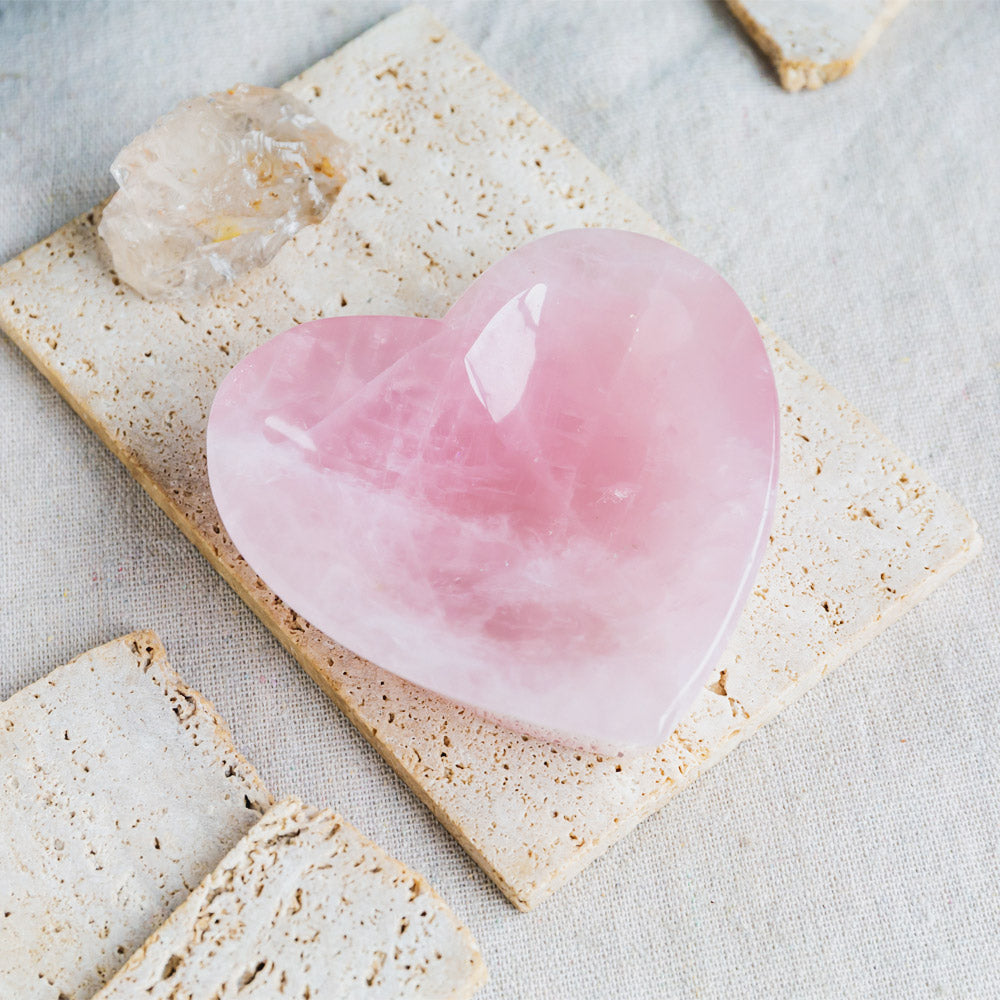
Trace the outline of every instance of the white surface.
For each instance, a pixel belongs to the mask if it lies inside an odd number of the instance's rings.
[[[336,808],[389,851],[425,874],[476,935],[491,970],[490,998],[983,997],[993,995],[1000,965],[995,938],[1000,912],[1000,707],[993,691],[1000,660],[1000,615],[996,607],[1000,417],[1000,186],[997,182],[1000,25],[995,4],[911,4],[851,77],[809,94],[786,95],[731,15],[711,4],[464,3],[429,6],[688,247],[725,273],[745,301],[973,512],[987,541],[981,558],[532,914],[517,914],[337,712],[15,348],[0,338],[0,698],[89,647],[138,627],[156,627],[181,675],[212,698],[272,790]],[[234,83],[280,83],[395,8],[397,4],[243,4],[0,5],[0,258],[10,257],[113,190],[107,166],[123,143],[183,97]]]

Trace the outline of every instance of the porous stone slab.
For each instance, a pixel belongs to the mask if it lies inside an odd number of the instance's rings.
[[[395,860],[336,814],[309,807],[289,798],[272,807],[93,1000],[175,1000],[179,997],[252,1000],[285,997],[386,1000],[466,1000],[486,981],[486,968],[471,935],[422,877]]]
[[[850,73],[861,59],[873,46],[887,26],[905,6],[908,0],[726,0],[729,8],[777,70],[781,84],[787,90],[816,89]]]
[[[11,697],[0,708],[0,996],[20,1000],[87,1000],[206,875],[270,806],[271,798],[251,766],[237,751],[227,729],[208,702],[175,675],[155,634],[141,631],[89,651]]]
[[[245,565],[220,524],[208,487],[204,447],[207,416],[216,388],[235,363],[263,341],[309,318],[350,313],[441,316],[482,269],[533,237],[552,230],[596,224],[664,236],[659,227],[451,34],[419,7],[390,18],[288,84],[338,134],[352,143],[360,160],[329,217],[288,243],[271,263],[216,299],[175,307],[143,301],[110,273],[96,238],[99,209],[82,216],[0,269],[0,324],[518,908],[534,906],[968,561],[981,545],[975,524],[964,510],[769,330],[762,330],[774,369],[781,412],[781,468],[775,526],[756,584],[719,669],[688,717],[659,750],[624,759],[572,751],[506,730],[353,656],[282,604]]]

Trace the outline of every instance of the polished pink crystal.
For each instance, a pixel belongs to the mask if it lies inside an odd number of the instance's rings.
[[[327,318],[294,328],[250,353],[218,391],[208,426],[208,464],[213,495],[232,541],[265,582],[297,612],[348,649],[421,685],[532,730],[553,733],[580,745],[648,746],[663,741],[707,681],[748,595],[768,538],[777,482],[778,410],[773,375],[753,320],[731,287],[705,263],[666,242],[631,233],[596,229],[554,233],[505,257],[474,282],[442,320],[383,317]]]

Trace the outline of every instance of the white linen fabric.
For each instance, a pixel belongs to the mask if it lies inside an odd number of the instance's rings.
[[[1000,615],[996,593],[1000,572],[1000,126],[1000,10],[995,3],[912,3],[850,77],[816,91],[789,95],[723,5],[706,2],[530,3],[525,0],[460,0],[428,6],[689,249],[724,273],[747,304],[974,513],[986,539],[984,555],[531,914],[516,912],[10,342],[0,339],[0,698],[89,647],[140,627],[156,628],[181,676],[212,699],[273,792],[336,808],[392,853],[425,874],[478,938],[491,972],[485,998],[899,998],[996,996],[1000,974],[1000,697]],[[0,259],[9,258],[112,192],[109,164],[119,148],[182,98],[243,82],[276,86],[399,7],[393,3],[244,3],[0,3]]]

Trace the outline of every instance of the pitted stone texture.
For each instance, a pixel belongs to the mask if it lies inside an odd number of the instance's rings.
[[[783,87],[788,91],[815,90],[852,72],[857,64],[874,45],[889,24],[903,8],[909,0],[740,0],[726,0],[730,9],[762,51],[773,63]]]
[[[105,208],[99,232],[110,250],[117,274],[148,298],[192,299],[270,261],[286,241],[305,226],[319,222],[326,215],[346,180],[347,146],[300,101],[285,91],[240,84],[229,90],[189,100],[162,117],[118,154],[110,170],[121,187]]]
[[[208,426],[208,466],[213,495],[228,532],[252,567],[298,613],[356,653],[408,679],[527,729],[582,747],[655,747],[670,733],[714,668],[748,595],[766,544],[777,484],[778,411],[773,377],[759,332],[738,296],[708,264],[659,239],[610,229],[584,229],[543,236],[502,259],[472,284],[441,322],[391,316],[317,320],[284,333],[244,358],[218,391]]]
[[[383,851],[337,815],[288,798],[270,809],[93,1000],[176,1000],[180,997],[252,1000],[307,998],[318,1000],[468,1000],[486,980],[486,968],[471,935],[422,877]]]
[[[0,846],[0,997],[22,1000],[88,1000],[272,804],[271,798],[252,767],[237,752],[230,734],[209,703],[175,675],[155,634],[140,631],[85,653],[0,704]]]

